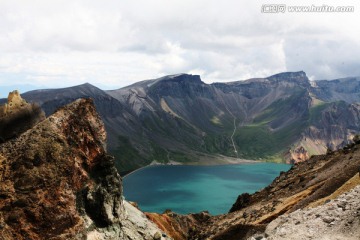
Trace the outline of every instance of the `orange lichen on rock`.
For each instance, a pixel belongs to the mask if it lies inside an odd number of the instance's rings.
[[[122,212],[121,207],[121,197],[122,191],[121,180],[114,166],[113,159],[107,155],[104,148],[106,136],[103,124],[91,100],[79,100],[59,110],[53,115],[30,130],[20,135],[16,140],[0,144],[0,239],[18,240],[27,239],[82,239],[86,238],[88,224],[98,227],[104,227],[117,222]]]

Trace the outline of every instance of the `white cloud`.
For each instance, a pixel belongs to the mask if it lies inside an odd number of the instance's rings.
[[[208,0],[175,0],[171,1],[161,0],[110,0],[104,1],[28,0],[0,0],[0,85],[23,84],[31,84],[40,86],[57,87],[73,85],[89,82],[104,88],[118,88],[139,80],[155,78],[163,75],[184,72],[201,74],[204,81],[228,81],[267,76],[283,71],[292,71],[305,70],[309,76],[318,79],[360,75],[359,45],[360,39],[360,29],[357,25],[360,20],[360,2],[355,0],[333,1],[304,1],[296,0],[283,2],[288,5],[348,5],[355,6],[355,13],[289,13],[269,14],[261,13],[261,5],[273,3],[266,0],[252,1],[226,0],[222,1]]]

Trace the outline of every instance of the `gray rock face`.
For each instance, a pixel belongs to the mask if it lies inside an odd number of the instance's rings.
[[[320,99],[327,102],[340,101],[344,101],[348,103],[353,103],[359,101],[360,81],[360,77],[348,77],[350,78],[345,78],[328,81],[329,80],[315,81],[314,86],[311,91]]]
[[[281,216],[269,224],[266,229],[265,234],[261,235],[263,240],[292,239],[296,240],[305,239],[336,239],[341,240],[343,239],[356,240],[360,239],[360,186],[358,185],[357,187],[333,200],[319,207],[295,211],[295,212]],[[258,235],[250,238],[252,240],[259,236]]]
[[[124,201],[124,214],[122,214],[121,220],[120,224],[115,224],[111,225],[106,228],[96,228],[92,230],[87,233],[87,240],[120,240],[152,240],[156,239],[163,240],[169,240],[173,239],[169,237],[152,222],[147,219],[145,215],[141,211],[134,207],[128,202]]]

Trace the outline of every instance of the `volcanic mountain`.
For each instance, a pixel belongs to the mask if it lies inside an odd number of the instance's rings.
[[[313,156],[309,160],[294,164],[290,170],[282,173],[268,186],[251,195],[246,193],[240,195],[227,214],[212,216],[205,212],[196,214],[180,215],[168,210],[164,214],[148,213],[144,214],[125,200],[123,196],[121,178],[115,166],[114,158],[106,153],[106,133],[104,125],[91,99],[79,99],[59,109],[45,120],[37,108],[27,108],[28,104],[14,91],[2,111],[1,117],[6,119],[16,113],[26,117],[17,122],[23,128],[12,128],[21,130],[0,144],[0,240],[27,239],[104,239],[113,240],[117,239],[174,240],[197,239],[230,240],[235,239],[310,239],[359,239],[360,210],[359,205],[360,185],[360,135],[355,136],[352,143],[339,150],[329,151],[324,155]],[[22,115],[24,111],[30,114]]]
[[[154,161],[162,163],[181,162],[179,163],[207,164],[235,162],[239,159],[252,159],[256,160],[297,162],[307,160],[311,155],[322,154],[328,150],[336,150],[351,142],[354,135],[360,131],[360,78],[348,78],[332,80],[310,81],[304,72],[286,72],[263,78],[257,78],[241,81],[208,84],[204,83],[198,75],[181,74],[167,76],[157,79],[143,81],[117,90],[104,91],[89,84],[62,89],[36,90],[22,94],[27,101],[39,103],[48,116],[58,107],[82,97],[92,97],[108,133],[107,149],[115,156],[117,168],[122,171],[132,170],[148,164]]]

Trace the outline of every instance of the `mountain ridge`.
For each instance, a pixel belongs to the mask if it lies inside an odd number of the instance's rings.
[[[224,156],[233,158],[296,162],[305,160],[311,155],[325,153],[328,148],[335,150],[351,142],[352,137],[360,131],[360,127],[357,123],[360,109],[357,104],[360,100],[360,82],[358,77],[329,81],[310,81],[304,71],[279,73],[265,78],[257,78],[241,81],[208,84],[203,82],[199,75],[179,74],[165,76],[161,78],[142,81],[120,89],[104,91],[88,83],[68,88],[26,92],[22,97],[31,102],[38,102],[48,115],[57,108],[78,98],[89,97],[93,99],[109,133],[108,149],[117,159],[117,167],[121,169],[132,170],[148,164],[154,161],[164,163],[174,161],[182,163],[203,164],[226,163]]]

